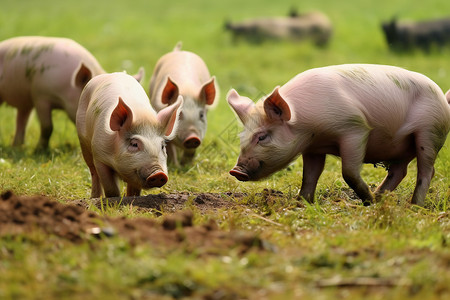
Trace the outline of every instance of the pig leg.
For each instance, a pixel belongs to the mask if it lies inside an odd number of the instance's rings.
[[[409,163],[413,158],[406,160],[399,163],[393,163],[389,165],[388,174],[380,185],[375,192],[376,197],[378,200],[385,191],[393,191],[399,184],[407,174],[407,168]]]
[[[300,192],[300,197],[311,203],[314,201],[314,196],[318,180],[324,168],[326,155],[318,154],[303,154],[303,173],[302,184]]]
[[[102,196],[102,188],[100,182],[100,180],[95,167],[91,151],[86,149],[90,149],[91,148],[87,146],[87,144],[84,140],[80,138],[80,144],[82,152],[83,157],[85,161],[89,168],[91,176],[92,182],[91,194],[91,198],[98,198]]]
[[[168,161],[170,161],[177,167],[181,166],[180,165],[179,160],[178,162],[176,147],[172,142],[169,142],[167,145],[166,149],[168,158]]]
[[[420,132],[415,135],[416,141],[417,165],[417,177],[416,186],[413,195],[411,203],[421,206],[424,206],[424,201],[430,185],[432,177],[434,176],[434,164],[437,154],[441,147],[435,148],[435,143],[433,143],[433,139],[437,141],[438,137],[429,132]],[[440,141],[442,146],[445,141]]]
[[[116,197],[120,196],[120,193],[118,180],[113,169],[112,169],[108,166],[102,163],[98,162],[94,164],[97,171],[98,176],[100,179],[101,184],[103,187],[105,194],[106,197]]]
[[[52,109],[50,101],[46,101],[42,98],[37,101],[38,105],[36,105],[36,111],[40,124],[40,131],[41,129],[40,138],[38,144],[37,149],[47,149],[49,144],[49,140],[53,130],[53,125],[51,117],[52,117]]]
[[[373,201],[373,196],[370,191],[368,186],[361,177],[360,172],[364,160],[366,144],[368,133],[367,131],[361,131],[360,133],[356,132],[343,138],[340,143],[340,154],[342,161],[342,173],[345,181],[356,193],[362,201],[364,205],[370,205]]]
[[[181,160],[181,164],[184,165],[184,164],[192,162],[193,159],[195,155],[195,148],[194,150],[190,149],[186,149],[183,151],[183,155]]]
[[[140,196],[141,190],[140,188],[133,187],[131,184],[127,183],[127,196]]]
[[[27,125],[32,108],[25,108],[27,109],[22,109],[17,111],[16,124],[16,130],[14,139],[13,144],[13,146],[19,146],[23,144],[24,142],[26,126]]]
[[[91,194],[91,198],[98,198],[102,196],[102,188],[101,186],[99,177],[96,170],[94,166],[89,165],[90,173],[91,173],[92,183]]]

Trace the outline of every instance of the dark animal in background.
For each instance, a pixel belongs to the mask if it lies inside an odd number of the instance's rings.
[[[402,51],[411,50],[415,48],[418,48],[428,52],[434,47],[441,48],[446,44],[450,44],[450,18],[445,18],[441,19],[416,22],[406,21],[398,21],[395,17],[389,22],[382,23],[382,27],[389,47],[393,50]]]
[[[234,42],[241,38],[254,43],[260,43],[266,40],[286,40],[297,41],[311,40],[318,46],[323,46],[327,45],[332,35],[332,26],[331,22],[327,16],[320,12],[313,12],[300,14],[295,11],[290,11],[289,16],[285,17],[266,17],[246,20],[239,22],[226,22],[225,28],[233,33]]]

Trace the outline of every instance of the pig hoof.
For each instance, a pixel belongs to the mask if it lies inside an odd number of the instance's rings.
[[[188,149],[193,149],[198,147],[201,143],[200,139],[196,137],[190,137],[183,142],[183,146]]]
[[[234,169],[229,172],[230,174],[231,175],[235,177],[240,181],[247,181],[249,180],[249,176],[247,174],[240,171],[238,171]]]
[[[146,179],[147,185],[147,186],[152,187],[161,187],[167,183],[168,179],[167,175],[165,173],[161,172],[158,172],[150,176]]]
[[[363,200],[362,203],[363,201],[363,206],[370,206],[372,203],[372,201],[368,200]]]

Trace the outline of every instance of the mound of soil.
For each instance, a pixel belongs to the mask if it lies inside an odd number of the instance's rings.
[[[101,216],[78,205],[60,203],[43,196],[17,196],[8,191],[2,194],[0,200],[0,236],[6,236],[25,235],[37,230],[77,243],[92,239],[92,237],[103,238],[117,235],[127,239],[133,244],[140,243],[149,243],[157,247],[164,247],[181,248],[191,251],[198,249],[203,249],[202,253],[221,253],[224,249],[237,248],[241,252],[245,252],[251,249],[265,249],[265,243],[255,233],[240,231],[226,231],[220,230],[216,223],[212,220],[204,224],[193,225],[193,213],[189,210],[180,211],[172,214],[164,214],[161,220],[141,217],[131,219],[123,217],[114,218]],[[208,198],[203,196],[193,201],[206,202]],[[140,199],[135,197],[134,201]]]
[[[143,211],[153,212],[158,215],[162,212],[176,212],[184,209],[187,203],[195,207],[196,210],[203,214],[216,210],[229,210],[239,206],[238,201],[249,195],[242,193],[234,193],[230,192],[218,193],[196,193],[181,192],[177,193],[169,194],[162,193],[136,197],[113,197],[106,200],[95,199],[83,200],[76,200],[69,203],[87,208],[91,205],[101,208],[105,205],[114,207],[118,205],[130,205]],[[267,203],[284,197],[283,192],[269,189],[264,189],[259,193],[255,193],[255,196],[264,199]]]
[[[161,212],[176,212],[184,209],[187,203],[191,203],[200,213],[206,213],[212,210],[223,209],[227,210],[237,206],[236,201],[230,201],[230,198],[237,199],[243,198],[245,195],[242,193],[193,193],[182,192],[178,193],[168,194],[162,193],[136,197],[113,197],[101,200],[100,198],[85,200],[76,200],[69,203],[87,208],[91,205],[95,205],[98,209],[105,205],[114,207],[120,205],[131,205],[139,210],[152,212],[157,214],[161,214]]]

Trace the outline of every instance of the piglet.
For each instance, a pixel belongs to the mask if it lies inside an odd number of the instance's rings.
[[[30,36],[7,39],[0,43],[0,103],[5,102],[17,109],[16,130],[13,145],[18,146],[24,144],[25,130],[31,111],[35,108],[40,124],[41,135],[36,149],[47,149],[53,128],[51,115],[52,109],[63,109],[74,123],[78,105],[78,101],[82,90],[86,84],[92,77],[105,72],[91,53],[73,40],[62,38]]]
[[[313,201],[318,179],[324,169],[325,157],[329,154],[341,157],[343,178],[367,206],[375,198],[361,177],[360,172],[363,163],[384,163],[389,173],[375,192],[376,197],[384,192],[394,190],[406,175],[408,163],[417,157],[417,180],[411,203],[423,206],[427,191],[434,173],[434,163],[437,155],[444,143],[450,128],[450,93],[446,98],[438,86],[424,75],[393,66],[353,64],[312,69],[299,74],[281,87],[276,87],[271,94],[256,103],[232,90],[227,95],[228,102],[245,127],[241,137],[241,151],[236,165],[229,173],[241,181],[256,180],[265,177],[286,166],[301,154],[303,158],[303,176],[300,196],[309,201]]]
[[[139,196],[142,189],[162,186],[168,181],[167,164],[166,143],[175,137],[181,107],[183,102],[182,97],[178,97],[174,103],[156,113],[152,107],[144,90],[138,81],[133,77],[124,73],[112,73],[95,76],[86,86],[81,95],[76,118],[76,125],[83,156],[90,170],[92,178],[92,198],[101,197],[103,189],[106,197],[120,196],[117,178],[120,178],[127,183],[127,196]]]
[[[176,147],[182,149],[183,153],[181,161],[182,164],[190,162],[194,156],[197,147],[199,147],[205,135],[207,126],[207,111],[217,102],[218,92],[215,77],[211,77],[205,62],[197,55],[191,52],[181,50],[181,43],[178,43],[172,52],[166,54],[159,59],[155,67],[150,82],[149,93],[152,106],[158,111],[160,111],[177,100],[178,96],[182,96],[184,100],[183,109],[180,118],[180,125],[175,139],[168,144],[168,152],[169,160],[173,161],[175,165],[179,165],[177,154]]]

